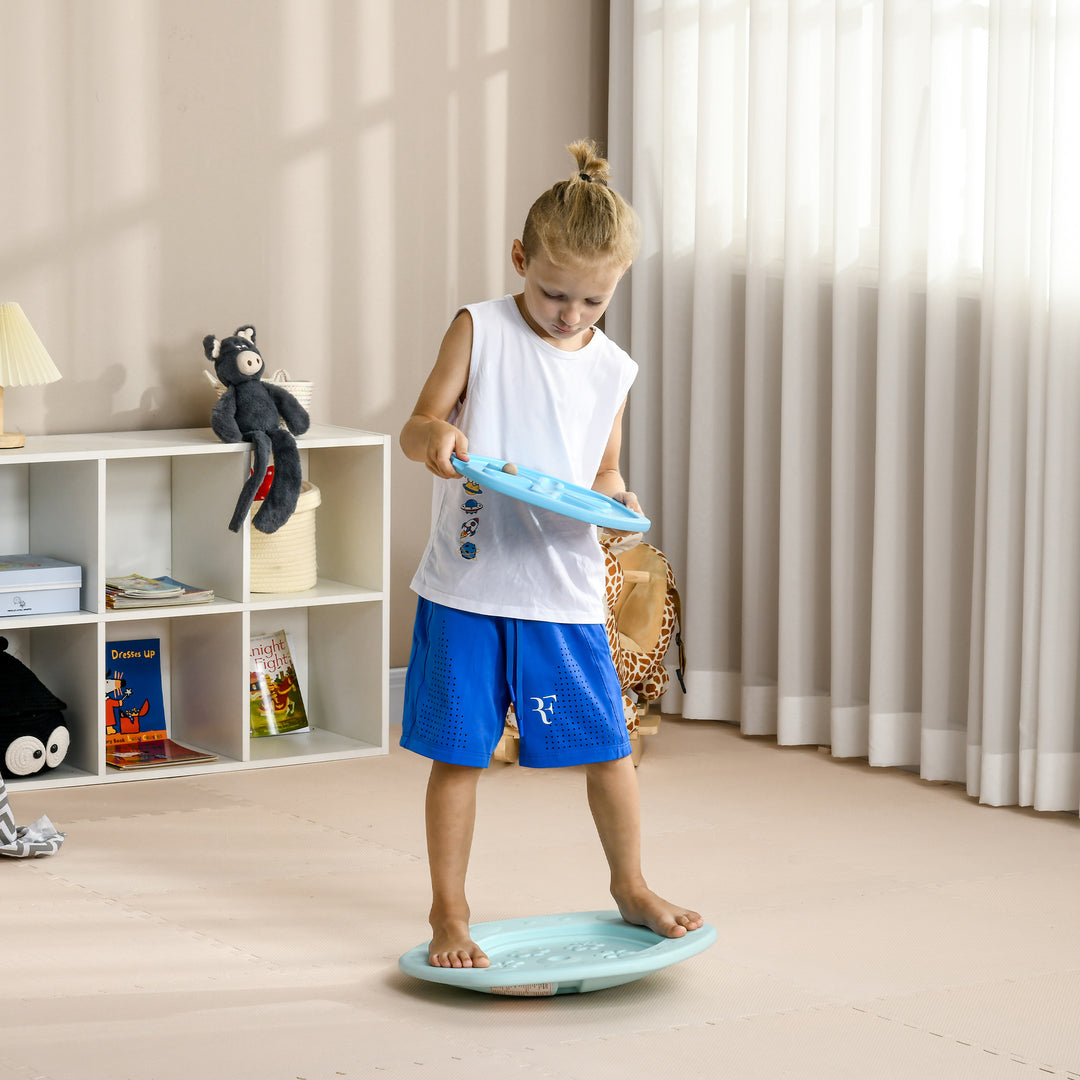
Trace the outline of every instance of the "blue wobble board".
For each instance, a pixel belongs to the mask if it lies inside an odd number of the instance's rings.
[[[627,532],[646,532],[650,527],[650,520],[609,496],[524,466],[515,466],[515,473],[503,472],[506,461],[471,453],[467,463],[452,455],[451,463],[459,474],[493,490],[528,503],[589,524]]]
[[[595,911],[510,919],[473,925],[472,939],[486,952],[492,964],[486,968],[441,968],[429,964],[427,942],[400,956],[399,968],[412,977],[489,994],[525,997],[543,997],[600,990],[627,983],[702,952],[717,940],[717,931],[709,923],[678,938],[664,938],[643,927],[627,924],[616,911]]]

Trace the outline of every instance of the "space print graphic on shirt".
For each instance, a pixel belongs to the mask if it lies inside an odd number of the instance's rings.
[[[468,479],[461,485],[469,497],[462,503],[460,508],[462,512],[468,515],[459,532],[459,552],[464,559],[475,560],[479,552],[479,548],[473,539],[478,531],[480,523],[480,514],[483,510],[483,504],[473,496],[483,495],[483,490],[475,480]]]

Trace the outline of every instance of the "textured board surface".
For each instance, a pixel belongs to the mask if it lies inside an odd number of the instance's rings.
[[[452,456],[452,464],[459,473],[487,488],[580,521],[621,531],[644,532],[650,528],[651,521],[608,496],[523,466],[513,466],[517,472],[504,472],[505,461],[470,453],[468,463]]]
[[[542,996],[598,990],[630,982],[702,952],[716,941],[718,931],[708,924],[679,938],[662,938],[647,929],[624,922],[617,911],[591,911],[511,919],[473,925],[472,936],[492,961],[488,968],[445,968],[429,965],[427,942],[400,956],[400,970],[417,978],[485,993],[512,996]]]

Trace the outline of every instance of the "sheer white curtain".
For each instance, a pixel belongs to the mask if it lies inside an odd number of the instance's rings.
[[[632,199],[646,226],[643,250],[607,324],[643,367],[631,399],[627,438],[628,473],[680,578],[689,666],[685,699],[669,703],[688,717],[738,721],[747,733],[775,733],[782,744],[819,744],[878,765],[916,766],[924,778],[963,782],[982,802],[1074,810],[1080,807],[1080,4],[1057,0],[612,0],[610,150],[617,185]]]

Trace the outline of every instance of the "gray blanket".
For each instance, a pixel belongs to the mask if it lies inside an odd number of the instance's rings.
[[[46,816],[42,816],[29,826],[17,827],[11,810],[3,777],[0,777],[0,856],[23,858],[50,855],[58,851],[65,838],[65,834],[58,832]]]

